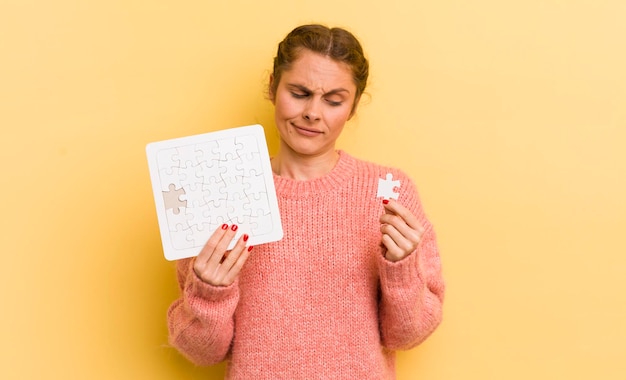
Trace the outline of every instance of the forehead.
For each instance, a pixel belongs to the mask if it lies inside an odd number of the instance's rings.
[[[347,90],[352,94],[357,90],[353,80],[352,71],[349,65],[345,63],[336,61],[326,56],[305,49],[301,51],[298,57],[292,64],[289,70],[284,71],[282,75],[281,82],[287,85],[297,85],[304,86],[314,91],[320,90],[327,91],[331,91],[340,88]]]

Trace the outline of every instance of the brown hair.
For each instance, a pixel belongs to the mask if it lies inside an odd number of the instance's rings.
[[[289,70],[292,64],[299,56],[300,51],[307,49],[328,57],[338,62],[343,62],[350,67],[356,88],[354,111],[357,101],[365,89],[369,73],[369,64],[365,56],[361,45],[355,36],[346,30],[338,27],[332,28],[317,24],[297,26],[279,43],[276,57],[274,58],[273,71],[273,80],[270,85],[269,92],[270,98],[274,97],[283,72]]]

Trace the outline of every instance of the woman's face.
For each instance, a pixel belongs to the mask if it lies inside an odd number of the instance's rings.
[[[270,95],[275,108],[275,122],[281,138],[281,148],[290,150],[299,155],[312,156],[317,156],[334,151],[336,142],[346,122],[352,115],[356,89],[349,66],[324,56],[304,49],[288,71],[284,71],[274,93]]]

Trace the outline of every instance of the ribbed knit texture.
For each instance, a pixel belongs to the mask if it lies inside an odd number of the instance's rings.
[[[341,151],[340,158],[335,168],[326,176],[308,181],[300,181],[274,176],[285,237],[280,241],[255,247],[236,282],[229,287],[216,287],[203,283],[191,270],[193,259],[179,260],[177,269],[182,296],[172,304],[168,313],[170,343],[197,365],[209,365],[228,360],[227,379],[395,379],[395,350],[414,347],[428,337],[441,321],[444,286],[434,231],[423,211],[413,182],[401,171],[358,160]],[[386,261],[382,247],[379,218],[383,211],[381,199],[376,197],[378,182],[388,172],[402,181],[399,201],[413,212],[427,229],[417,250],[401,261],[394,263]]]

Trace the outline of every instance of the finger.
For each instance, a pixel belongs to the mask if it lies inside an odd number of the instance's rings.
[[[220,267],[220,271],[224,271],[224,274],[230,270],[246,247],[245,248],[245,243],[248,239],[248,234],[243,234],[237,241],[235,245],[232,250],[228,251]]]
[[[210,258],[214,251],[218,243],[229,228],[228,224],[224,224],[216,229],[207,241],[199,254],[197,259],[206,262]]]
[[[208,265],[212,268],[217,268],[226,253],[231,242],[235,235],[238,228],[237,224],[233,224],[225,229],[223,234],[221,234],[221,238],[217,242],[214,249],[214,254],[209,258]]]
[[[406,254],[410,253],[416,248],[419,241],[419,238],[415,232],[409,229],[409,233],[404,233],[400,232],[397,228],[392,225],[388,224],[383,224],[381,227],[381,231],[384,236],[388,236],[393,242],[395,246],[402,250]]]
[[[391,226],[397,230],[403,237],[415,243],[419,241],[423,232],[423,229],[420,224],[417,229],[413,228],[400,216],[393,214],[388,214],[386,213],[380,216],[381,229],[382,228],[387,225]]]
[[[403,251],[397,245],[393,239],[387,234],[382,234],[382,243],[386,249],[385,257],[392,261],[396,261],[404,257]]]
[[[417,217],[408,209],[400,203],[390,198],[387,203],[383,202],[383,206],[386,213],[395,214],[402,218],[411,228],[418,229],[421,225]]]
[[[198,255],[195,260],[194,269],[198,275],[204,272],[210,260],[214,256],[217,245],[227,231],[229,227],[227,224],[223,224],[222,226],[216,229],[207,241]]]
[[[232,255],[233,259],[232,262],[227,263],[229,267],[224,279],[225,284],[231,284],[238,276],[244,264],[247,260],[253,247],[252,246],[246,247],[245,245],[237,246],[236,253],[229,255],[229,259]],[[235,252],[235,250],[232,251]]]
[[[245,244],[248,239],[248,235],[244,233],[237,241],[232,250],[228,251],[228,254],[226,258],[217,269],[214,280],[217,284],[226,286],[232,284],[238,274],[241,267],[235,266],[243,254],[245,254],[247,250]]]

